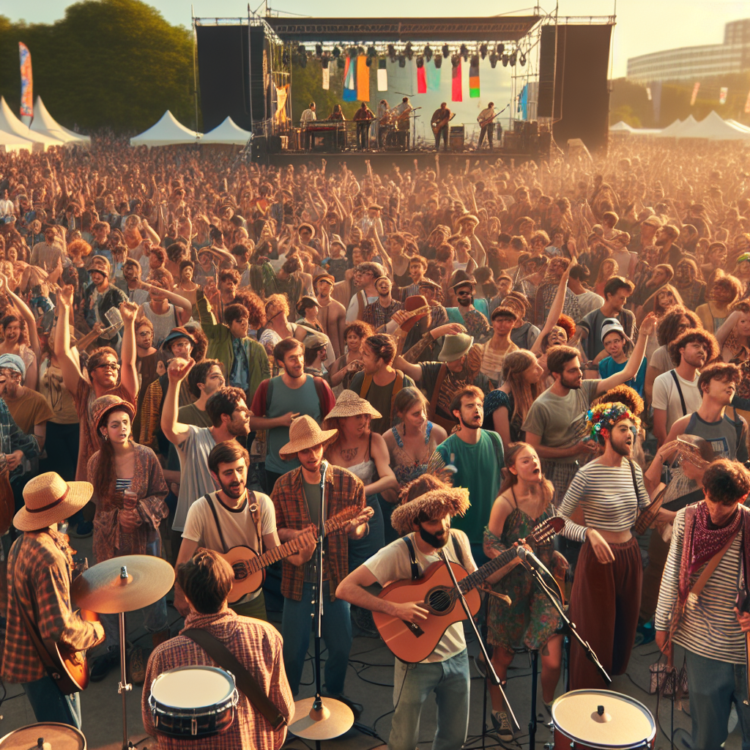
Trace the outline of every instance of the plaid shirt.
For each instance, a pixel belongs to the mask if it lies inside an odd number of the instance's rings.
[[[271,496],[276,512],[277,528],[302,529],[311,524],[302,478],[302,468],[300,467],[283,475],[277,480]],[[360,479],[350,472],[340,467],[330,465],[326,474],[326,517],[330,519],[339,513],[354,506],[361,510],[365,507],[364,486]],[[335,589],[348,573],[348,538],[343,532],[327,537],[324,561],[324,579],[330,582],[330,600],[335,601]],[[284,597],[297,601],[302,601],[305,566],[294,566],[286,558],[283,562],[283,573],[281,591]]]
[[[2,667],[2,676],[7,682],[16,683],[32,682],[43,678],[47,673],[27,632],[20,614],[14,590],[14,582],[21,605],[31,616],[42,638],[80,650],[91,648],[105,637],[101,623],[83,621],[72,612],[70,592],[71,578],[70,550],[62,535],[50,530],[25,533],[14,542],[8,557],[7,628]]]
[[[236,719],[228,730],[218,735],[201,739],[176,739],[158,733],[148,702],[153,681],[163,672],[185,666],[218,666],[200,646],[186,636],[179,635],[156,648],[149,659],[142,694],[142,721],[147,733],[157,738],[159,750],[177,750],[188,747],[192,750],[238,750],[243,747],[258,750],[277,750],[283,745],[286,735],[286,727],[275,732],[263,716],[253,708],[246,696],[240,691]],[[206,615],[191,612],[185,622],[185,629],[193,628],[205,630],[222,642],[257,681],[261,689],[289,722],[294,712],[294,701],[283,665],[281,636],[270,624],[258,620],[239,616],[230,610],[225,609],[216,614]],[[200,694],[201,685],[193,685],[196,694]]]
[[[40,455],[39,446],[35,436],[24,433],[18,426],[14,420],[4,400],[0,399],[0,451],[7,455],[17,450],[21,450],[25,458],[30,460],[36,458]],[[8,476],[16,477],[24,474],[23,461]]]
[[[363,320],[371,325],[377,330],[388,323],[396,312],[403,309],[403,303],[393,300],[389,306],[384,307],[377,301],[366,306],[363,315]]]

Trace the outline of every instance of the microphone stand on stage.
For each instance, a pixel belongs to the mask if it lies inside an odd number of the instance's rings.
[[[568,617],[557,594],[548,584],[545,580],[545,575],[553,578],[548,569],[531,553],[521,546],[518,555],[526,569],[555,608],[562,619],[564,631],[573,636],[584,650],[587,656],[594,664],[607,684],[611,684],[612,680],[606,671],[588,642],[584,641],[578,632],[576,626]],[[535,691],[532,701],[532,717],[529,727],[529,743],[530,750],[534,750],[535,744],[536,725],[537,723],[535,710],[536,696]]]
[[[451,565],[446,556],[444,549],[439,549],[437,553],[444,563],[448,571],[458,598],[475,635],[481,651],[484,657],[487,671],[491,678],[494,685],[498,688],[512,723],[515,730],[520,730],[520,726],[508,700],[499,678],[495,670],[468,605],[458,583]]]

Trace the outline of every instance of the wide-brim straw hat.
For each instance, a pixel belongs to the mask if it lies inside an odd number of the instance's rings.
[[[92,407],[92,423],[97,433],[101,426],[101,422],[108,412],[116,408],[127,412],[130,417],[131,421],[135,418],[135,409],[131,403],[113,394],[108,394],[96,399]]]
[[[17,512],[12,523],[19,531],[34,531],[43,529],[71,517],[88,503],[93,493],[93,485],[88,482],[65,482],[56,472],[47,472],[31,479],[23,489],[24,507]]]
[[[391,523],[394,529],[402,536],[412,531],[415,520],[424,512],[430,520],[436,520],[443,517],[447,511],[452,517],[458,516],[464,516],[470,506],[469,495],[469,490],[465,488],[447,488],[430,491],[410,501],[405,501],[392,512]]]
[[[343,390],[339,396],[335,406],[326,416],[326,420],[337,418],[343,418],[357,416],[364,414],[377,419],[382,417],[381,413],[376,410],[366,399],[360,397],[356,392],[349,390]]]
[[[333,441],[338,436],[338,430],[322,430],[315,420],[307,415],[303,415],[293,420],[289,429],[289,442],[279,449],[279,454],[281,458],[292,456],[304,450]]]

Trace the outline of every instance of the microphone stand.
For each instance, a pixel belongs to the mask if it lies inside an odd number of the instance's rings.
[[[440,549],[437,553],[444,563],[448,571],[458,598],[475,635],[481,651],[484,657],[487,671],[491,678],[494,685],[498,688],[512,723],[515,730],[520,730],[520,726],[505,693],[500,680],[492,664],[491,659],[483,642],[476,624],[463,594],[460,588],[451,565],[446,556],[444,549]]]

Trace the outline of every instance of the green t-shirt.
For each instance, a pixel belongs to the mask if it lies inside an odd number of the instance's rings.
[[[489,521],[491,509],[498,494],[502,478],[501,470],[504,466],[504,458],[502,442],[496,432],[481,430],[479,442],[470,446],[454,434],[435,448],[446,465],[452,464],[458,470],[453,476],[453,486],[468,488],[471,506],[463,518],[456,516],[451,521],[451,526],[465,532],[471,544],[482,544],[484,529]]]
[[[307,507],[310,517],[312,523],[317,527],[320,523],[321,501],[321,485],[316,483],[312,484],[308,483],[302,478]],[[316,580],[316,561],[317,557],[314,553],[313,556],[305,565],[305,582],[312,582]]]

